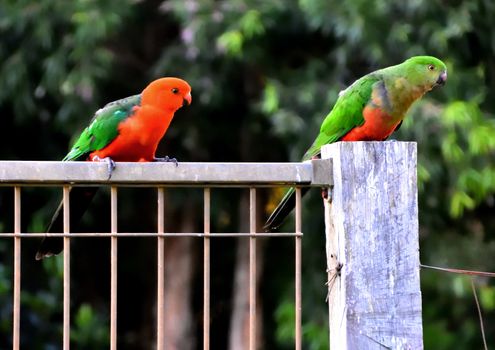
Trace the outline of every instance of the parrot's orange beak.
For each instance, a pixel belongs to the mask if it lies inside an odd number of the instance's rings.
[[[187,101],[187,104],[190,105],[192,101],[192,97],[190,92],[188,93],[184,96],[184,101]]]

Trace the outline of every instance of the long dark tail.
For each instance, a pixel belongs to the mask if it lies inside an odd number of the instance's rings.
[[[295,206],[295,188],[290,188],[286,193],[281,201],[272,213],[266,222],[263,228],[264,228],[266,232],[271,232],[277,230],[294,208]],[[309,189],[308,187],[302,187],[301,190],[302,197]]]
[[[98,189],[98,187],[72,187],[70,193],[70,221],[71,225],[77,224],[82,216],[85,212]],[[63,250],[63,237],[45,237],[39,247],[35,257],[38,260],[58,254]],[[63,232],[63,204],[62,200],[56,211],[46,232],[61,233]]]

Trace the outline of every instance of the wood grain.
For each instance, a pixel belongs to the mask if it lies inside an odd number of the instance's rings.
[[[334,186],[329,190],[330,197],[325,201],[325,213],[327,246],[330,334],[331,350],[360,349],[423,349],[419,265],[417,181],[416,169],[417,155],[416,144],[411,142],[341,142],[326,146],[322,150],[322,158],[332,158]]]

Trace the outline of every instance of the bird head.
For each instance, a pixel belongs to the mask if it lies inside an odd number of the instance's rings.
[[[444,85],[447,79],[447,69],[445,64],[440,60],[431,56],[414,56],[407,60],[403,63],[407,68],[411,83],[424,87],[426,91],[430,90],[440,85]]]
[[[185,81],[181,79],[172,77],[164,77],[156,80],[152,82],[143,90],[141,102],[142,105],[152,105],[161,109],[170,110],[174,112],[180,108],[186,103],[190,105],[192,101],[190,85]]]

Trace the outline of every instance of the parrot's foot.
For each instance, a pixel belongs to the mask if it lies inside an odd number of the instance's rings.
[[[162,158],[160,158],[154,157],[153,161],[158,162],[173,162],[177,168],[178,165],[178,162],[176,158],[171,158],[167,156],[166,156]]]
[[[108,176],[107,180],[111,180],[110,179],[114,170],[116,166],[115,161],[114,161],[109,157],[101,158],[97,156],[95,156],[90,160],[95,161],[102,162],[106,162],[107,164],[107,170]]]

